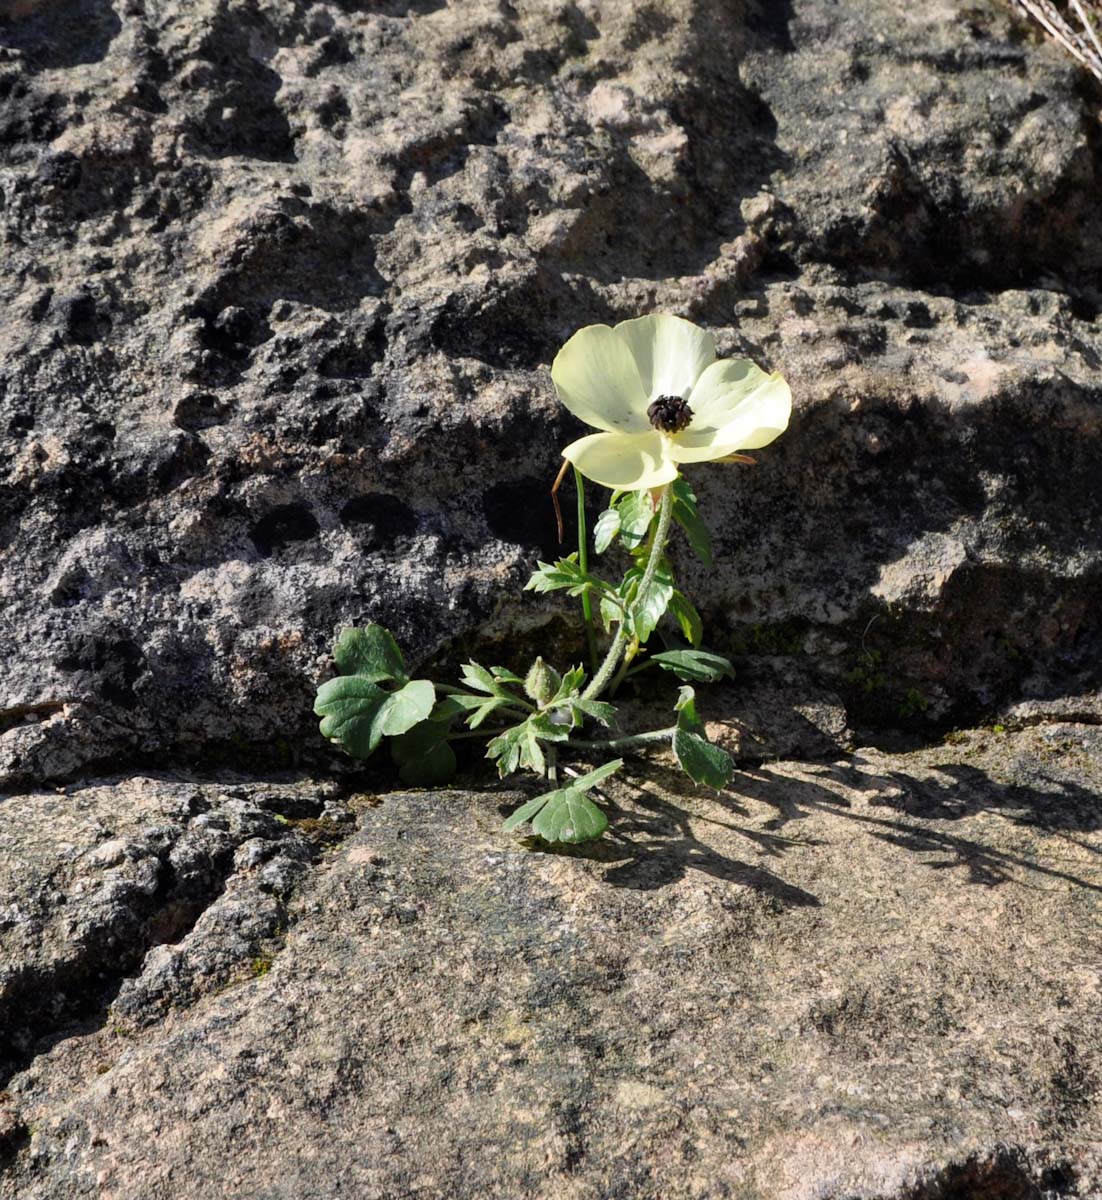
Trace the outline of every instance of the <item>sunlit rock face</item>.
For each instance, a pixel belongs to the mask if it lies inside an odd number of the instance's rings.
[[[1099,663],[1102,329],[1099,125],[1074,68],[999,5],[777,3],[298,2],[18,0],[0,15],[0,299],[1,779],[64,777],[93,762],[229,742],[314,744],[310,700],[336,629],[349,622],[384,621],[415,661],[480,645],[573,647],[562,605],[516,594],[534,559],[556,551],[548,492],[563,444],[584,431],[554,400],[547,364],[578,325],[670,310],[713,328],[722,354],[744,354],[788,376],[797,402],[792,428],[750,468],[707,464],[689,472],[717,534],[718,566],[708,573],[679,556],[716,648],[734,650],[750,675],[763,655],[789,656],[814,686],[840,693],[856,726],[947,724],[1008,704],[1090,693]]]

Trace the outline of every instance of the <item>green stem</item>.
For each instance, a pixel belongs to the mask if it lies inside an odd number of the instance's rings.
[[[568,747],[582,749],[598,749],[612,751],[624,751],[660,742],[671,740],[677,729],[676,725],[664,729],[607,740],[581,740],[571,739]]]
[[[658,520],[646,567],[635,593],[635,599],[646,595],[657,571],[668,536],[672,517],[672,489],[667,485],[662,492]],[[629,623],[626,616],[618,625],[616,634],[604,661],[583,694],[583,699],[593,699],[600,695],[618,667],[629,637],[627,627]]]
[[[585,511],[584,482],[581,472],[575,466],[574,473],[576,487],[579,565],[583,573],[588,573],[588,534]],[[598,668],[599,657],[593,617],[591,595],[587,591],[582,593],[582,604],[585,626],[585,631],[591,669],[595,672]]]

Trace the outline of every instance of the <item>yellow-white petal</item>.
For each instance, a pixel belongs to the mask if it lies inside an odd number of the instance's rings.
[[[781,375],[764,376],[756,388],[729,407],[722,399],[716,400],[706,409],[718,423],[701,423],[694,408],[693,421],[687,429],[671,438],[670,454],[676,462],[693,462],[710,461],[740,450],[757,449],[770,443],[787,427],[791,410],[791,393],[788,385]]]
[[[687,398],[698,379],[715,360],[715,344],[711,333],[682,318],[666,314],[656,314],[621,322],[614,329],[629,347],[636,363],[648,403],[655,398],[668,395]]]
[[[610,489],[631,491],[657,487],[672,481],[678,474],[677,466],[670,456],[671,442],[658,431],[639,434],[600,433],[581,438],[565,448],[562,455],[576,466],[586,477]]]
[[[769,376],[749,359],[724,359],[713,363],[700,375],[687,399],[693,414],[693,424],[699,427],[717,427],[730,420],[739,404],[768,380]]]
[[[646,412],[648,401],[636,364],[626,343],[607,324],[583,327],[571,337],[559,352],[552,365],[552,378],[559,398],[569,410],[587,424],[609,432],[643,432],[651,427]]]

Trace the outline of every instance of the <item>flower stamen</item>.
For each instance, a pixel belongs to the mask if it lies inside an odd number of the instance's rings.
[[[693,417],[692,410],[684,399],[678,396],[667,395],[659,397],[650,404],[647,410],[647,415],[654,428],[665,433],[677,433],[687,428]]]

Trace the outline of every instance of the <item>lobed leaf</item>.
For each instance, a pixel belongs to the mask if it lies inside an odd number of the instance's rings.
[[[333,655],[341,674],[360,676],[374,683],[392,680],[404,683],[406,679],[403,656],[392,636],[384,627],[373,623],[363,629],[347,628],[342,631],[334,647]]]
[[[608,828],[608,821],[603,811],[580,790],[572,787],[551,793],[532,823],[534,832],[547,841],[573,844],[597,838]]]

